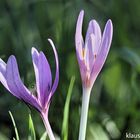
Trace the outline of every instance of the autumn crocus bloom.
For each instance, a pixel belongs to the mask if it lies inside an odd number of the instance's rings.
[[[81,116],[80,131],[79,136],[79,140],[84,140],[85,138],[86,129],[87,117],[89,103],[90,93],[93,85],[96,79],[104,64],[108,54],[112,40],[113,28],[111,20],[108,20],[105,27],[103,34],[104,35],[102,35],[100,27],[97,22],[96,20],[91,20],[89,23],[85,39],[85,41],[83,40],[82,31],[82,26],[84,14],[84,11],[81,11],[78,18],[76,29],[75,40],[77,57],[80,69],[81,78],[82,80],[83,92],[82,107]]]
[[[55,47],[53,43],[50,39],[48,39],[53,49],[55,55],[56,65],[56,73],[54,82],[52,85],[52,77],[50,67],[48,62],[43,52],[39,52],[34,48],[33,47],[31,52],[32,54],[32,59],[35,73],[36,81],[37,96],[33,95],[26,87],[23,83],[20,77],[17,62],[15,56],[13,56],[13,55],[9,57],[7,64],[1,59],[0,60],[0,80],[1,82],[8,91],[19,99],[32,106],[39,111],[44,123],[48,134],[51,140],[53,140],[55,139],[50,126],[48,119],[48,111],[50,103],[51,98],[55,91],[57,87],[59,79],[59,69],[58,58],[57,53]]]

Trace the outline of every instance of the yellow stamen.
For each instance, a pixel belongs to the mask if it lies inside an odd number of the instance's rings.
[[[83,58],[85,55],[85,49],[83,47],[82,52]]]

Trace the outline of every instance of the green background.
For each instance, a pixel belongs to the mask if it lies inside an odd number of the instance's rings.
[[[31,47],[35,47],[44,52],[51,66],[54,80],[55,70],[55,64],[53,52],[51,47],[46,38],[51,38],[56,46],[59,57],[60,69],[60,76],[59,85],[53,97],[49,113],[49,119],[54,132],[61,138],[61,130],[63,119],[63,111],[69,85],[70,79],[73,75],[76,77],[70,104],[69,129],[69,140],[74,140],[78,139],[78,132],[79,126],[82,91],[81,81],[80,77],[78,64],[76,59],[75,46],[74,40],[76,23],[78,15],[81,9],[85,9],[85,14],[83,28],[84,37],[86,32],[88,23],[93,18],[98,21],[103,32],[105,23],[108,19],[112,20],[114,29],[112,45],[105,65],[97,79],[93,88],[90,101],[87,132],[87,140],[113,140],[117,139],[121,140],[125,139],[126,132],[136,133],[140,133],[140,1],[138,0],[55,0],[0,0],[0,57],[6,62],[11,54],[16,56],[18,63],[21,77],[25,84],[30,90],[34,90],[35,86],[35,80],[31,56]],[[0,140],[11,140],[13,136],[15,136],[14,130],[8,111],[12,112],[17,124],[21,140],[27,140],[28,134],[28,115],[30,111],[26,105],[14,97],[0,84]],[[45,130],[45,129],[38,113],[33,109],[31,109],[32,116],[38,140]]]

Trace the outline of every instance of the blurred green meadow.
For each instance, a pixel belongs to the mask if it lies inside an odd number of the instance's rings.
[[[56,46],[59,57],[60,69],[60,76],[59,85],[52,99],[49,112],[49,119],[53,130],[57,137],[62,140],[67,140],[67,134],[68,136],[68,140],[77,140],[78,138],[82,92],[81,80],[80,78],[79,69],[76,57],[74,40],[76,23],[78,15],[81,9],[85,9],[85,15],[83,27],[83,31],[84,37],[86,32],[89,20],[95,18],[99,23],[103,30],[106,22],[109,18],[112,19],[114,30],[112,46],[105,65],[97,79],[93,88],[90,101],[87,130],[87,140],[124,140],[126,136],[126,132],[135,133],[140,133],[140,0],[105,0],[107,1],[99,0],[0,0],[0,57],[6,62],[11,54],[15,55],[17,59],[21,77],[27,87],[31,90],[35,90],[35,79],[31,56],[31,47],[35,47],[44,52],[51,66],[53,78],[55,74],[55,61],[53,52],[51,47],[46,38],[51,38]],[[33,108],[29,108],[22,102],[18,100],[13,96],[0,84],[0,140],[13,140],[15,133],[11,118],[8,112],[10,110],[14,117],[19,134],[20,140],[25,140],[29,139],[29,126],[28,124],[29,114],[31,114],[33,121],[36,134],[36,140],[39,140],[45,131],[45,128],[38,113]],[[75,81],[73,86],[73,90],[68,92],[70,81],[72,76],[75,76]],[[64,129],[62,130],[62,123]],[[67,118],[68,120],[68,127],[67,124]]]

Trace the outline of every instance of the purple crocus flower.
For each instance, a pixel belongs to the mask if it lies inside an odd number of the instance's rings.
[[[110,47],[112,39],[113,29],[111,20],[108,20],[105,27],[103,34],[102,36],[101,31],[101,30],[99,25],[96,20],[91,20],[89,23],[85,39],[85,41],[83,40],[82,31],[82,26],[84,14],[84,11],[82,10],[79,15],[76,28],[75,40],[77,57],[80,69],[81,78],[82,78],[83,87],[92,87],[96,79],[104,64],[108,54]]]
[[[58,56],[54,45],[52,41],[53,40],[48,39],[53,49],[55,55],[56,65],[56,73],[54,82],[52,85],[52,76],[50,66],[43,52],[39,52],[34,48],[33,47],[31,52],[32,54],[32,58],[35,74],[36,80],[37,96],[33,95],[26,87],[23,83],[20,77],[17,62],[15,56],[11,55],[8,60],[7,65],[1,58],[0,61],[0,80],[1,82],[8,91],[19,99],[24,101],[25,103],[29,104],[39,111],[46,127],[48,134],[49,135],[51,140],[54,140],[54,138],[48,119],[48,112],[50,101],[50,100],[56,89],[58,84],[59,78],[59,71]]]
[[[76,28],[75,40],[77,57],[80,69],[81,79],[82,79],[83,93],[82,101],[81,118],[80,123],[79,140],[85,140],[86,133],[86,129],[88,112],[89,102],[91,90],[96,79],[104,64],[108,54],[112,40],[113,30],[112,21],[110,20],[107,21],[103,34],[104,35],[102,35],[100,27],[97,22],[96,20],[91,20],[89,23],[85,39],[85,41],[83,40],[82,31],[82,26],[84,14],[84,11],[82,10],[79,15]]]

